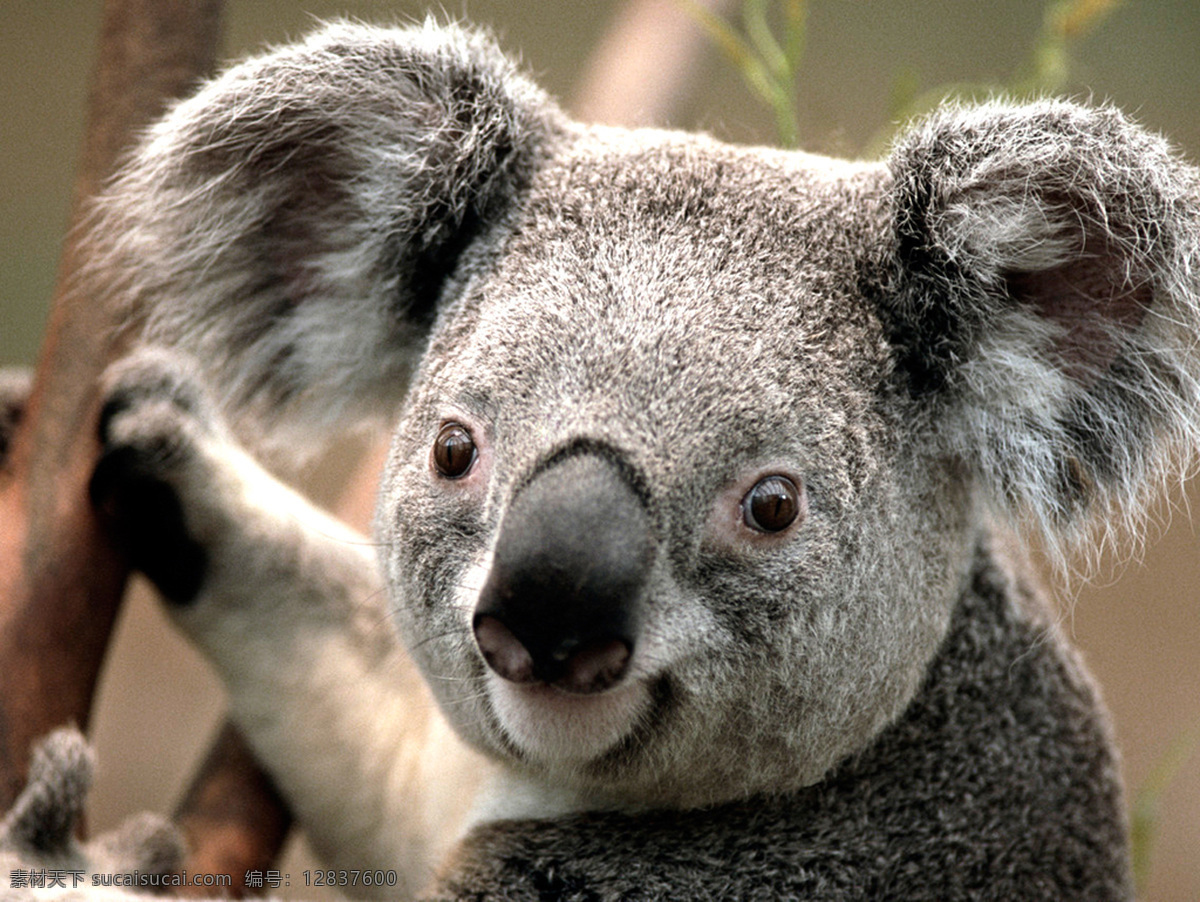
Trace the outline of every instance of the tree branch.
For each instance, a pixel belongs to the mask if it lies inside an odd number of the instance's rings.
[[[265,871],[277,858],[292,824],[292,815],[270,779],[259,767],[237,729],[226,722],[175,816],[191,851],[185,867],[190,874],[224,874],[232,876],[235,884],[230,890],[236,898],[245,894],[244,876],[248,870]],[[208,897],[212,892],[205,888],[183,887],[179,895]]]

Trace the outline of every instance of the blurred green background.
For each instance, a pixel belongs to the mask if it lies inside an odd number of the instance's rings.
[[[100,14],[99,0],[0,0],[0,359],[0,363],[31,363],[37,355],[67,215]],[[916,79],[922,87],[961,81],[1006,81],[1027,60],[1045,8],[1038,0],[861,2],[818,0],[810,3],[807,48],[800,71],[797,103],[802,147],[815,151],[856,157],[887,124],[892,97],[900,81]],[[1125,753],[1125,772],[1132,789],[1143,785],[1174,739],[1200,723],[1200,540],[1182,515],[1140,562],[1121,569],[1121,578],[1085,588],[1074,605],[1064,605],[1064,618],[1105,688]],[[138,603],[127,610],[96,726],[102,761],[95,827],[142,807],[168,808],[221,709],[210,676],[156,624],[153,605]],[[1073,47],[1071,94],[1115,102],[1147,125],[1168,135],[1195,161],[1200,154],[1200,4],[1190,0],[1130,0]],[[570,106],[583,66],[620,5],[612,0],[447,0],[435,8],[492,26],[508,49],[520,54],[541,83]],[[229,0],[222,56],[229,59],[306,32],[317,18],[345,15],[382,22],[423,15],[432,4],[416,2]],[[1200,754],[1193,755],[1160,799],[1160,830],[1146,899],[1200,901]],[[772,113],[751,97],[734,68],[713,52],[696,71],[690,96],[670,125],[705,130],[736,142],[774,142]],[[170,744],[176,738],[197,747],[179,751]],[[197,680],[209,695],[198,696]]]

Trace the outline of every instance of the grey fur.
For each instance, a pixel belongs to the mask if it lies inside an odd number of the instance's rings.
[[[1200,294],[1200,183],[1163,140],[1138,128],[1115,109],[1086,110],[1061,101],[1020,108],[991,105],[972,110],[942,110],[903,139],[888,164],[896,180],[894,213],[899,246],[894,315],[914,367],[913,390],[944,394],[940,434],[949,451],[970,461],[993,496],[1022,508],[1052,542],[1088,532],[1070,528],[1084,523],[1118,524],[1115,534],[1126,533],[1144,507],[1146,489],[1160,490],[1164,466],[1177,451],[1191,459],[1200,394],[1195,359],[1197,299]]]
[[[48,735],[34,751],[27,784],[0,825],[0,869],[5,885],[0,897],[13,900],[56,898],[64,900],[89,896],[93,875],[145,875],[160,878],[177,872],[183,861],[183,841],[177,830],[161,817],[147,813],[130,818],[118,828],[86,844],[78,842],[74,835],[93,776],[94,758],[82,735],[74,728],[63,728]],[[16,885],[14,872],[31,870],[67,872],[62,887],[41,889]]]
[[[1041,619],[1039,591],[1012,575],[1009,562],[992,547],[980,547],[970,589],[963,596],[942,649],[930,666],[926,683],[905,713],[860,754],[846,761],[818,785],[787,795],[764,795],[711,808],[646,814],[585,813],[550,823],[530,819],[481,828],[465,842],[457,869],[441,888],[446,899],[492,898],[477,891],[480,886],[521,887],[506,898],[547,897],[564,900],[671,898],[778,899],[1111,899],[1129,896],[1118,771],[1094,691],[1075,657],[1061,654],[1056,630]],[[703,885],[695,880],[700,861],[707,872]]]
[[[243,422],[263,417],[267,445],[380,411],[398,415],[375,524],[390,613],[447,721],[498,766],[511,818],[480,824],[443,863],[439,899],[718,897],[1128,898],[1129,888],[1120,795],[1101,706],[1022,564],[999,551],[996,515],[1033,523],[1063,550],[1118,506],[1133,525],[1154,485],[1196,447],[1200,230],[1196,172],[1122,114],[1056,102],[944,110],[914,127],[885,163],[857,164],[664,132],[590,128],[569,121],[482,38],[436,26],[397,31],[344,25],[229,71],[160,122],[98,209],[94,234],[103,263],[126,273],[131,320],[150,340],[191,347],[224,407]],[[156,421],[151,391],[106,436],[109,456],[177,435],[179,453],[160,474],[209,560],[204,585],[176,618],[225,673],[241,725],[333,857],[409,855],[421,842],[390,836],[395,816],[376,788],[396,785],[352,710],[406,711],[383,668],[403,666],[384,638],[362,625],[379,603],[354,552],[328,538],[333,528],[243,458],[214,417],[179,407]],[[634,489],[654,535],[635,649],[621,687],[562,716],[489,673],[473,638],[471,613],[512,499],[558,459],[574,453],[604,456]],[[745,525],[741,499],[767,474],[787,475],[805,495],[806,516],[775,536]],[[438,479],[429,449],[450,420],[472,432],[477,456],[462,479]],[[330,705],[327,735],[289,735],[284,710]],[[341,754],[360,785],[341,802],[323,786],[325,754]],[[329,686],[340,653],[361,685]],[[169,355],[145,369],[146,385],[162,384]],[[119,478],[108,487],[118,508],[132,497]],[[140,379],[136,361],[116,383]]]
[[[241,424],[264,445],[297,448],[290,413],[320,434],[368,415],[392,414],[433,313],[439,273],[455,264],[465,231],[488,228],[496,198],[510,193],[529,164],[530,147],[549,129],[554,109],[487,40],[463,31],[433,27],[382,32],[346,24],[330,27],[301,44],[234,68],[174,108],[149,134],[121,177],[100,202],[102,260],[120,259],[128,280],[121,288],[134,316],[144,315],[149,337],[185,345],[226,373],[222,385],[236,408],[250,407]]]

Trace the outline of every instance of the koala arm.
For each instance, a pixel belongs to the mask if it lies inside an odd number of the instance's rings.
[[[402,870],[402,880],[424,883],[430,863],[450,841],[485,766],[449,732],[397,638],[388,617],[373,544],[271,476],[231,439],[182,357],[142,351],[111,371],[101,426],[105,452],[91,484],[93,498],[132,560],[164,592],[172,618],[219,670],[229,693],[230,713],[304,825],[314,847],[332,868]],[[454,794],[436,794],[437,786],[455,788]]]
[[[822,781],[798,792],[687,811],[659,811],[632,815],[612,812],[574,814],[555,820],[513,820],[480,825],[458,846],[436,899],[754,898],[931,900],[1064,898],[1131,899],[1124,840],[1125,825],[1117,763],[1094,687],[1070,647],[1049,620],[1047,602],[1039,590],[1018,577],[994,538],[979,548],[969,586],[959,600],[947,638],[911,707],[864,751],[842,763]]]

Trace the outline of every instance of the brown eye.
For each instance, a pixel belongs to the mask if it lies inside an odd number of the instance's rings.
[[[770,533],[780,532],[796,521],[800,514],[802,501],[800,491],[793,481],[784,476],[774,475],[761,479],[743,499],[743,519],[747,526],[759,532]]]
[[[464,476],[471,468],[476,456],[476,446],[468,430],[458,423],[448,423],[441,428],[436,438],[433,450],[433,461],[438,472],[443,478],[454,479]]]

